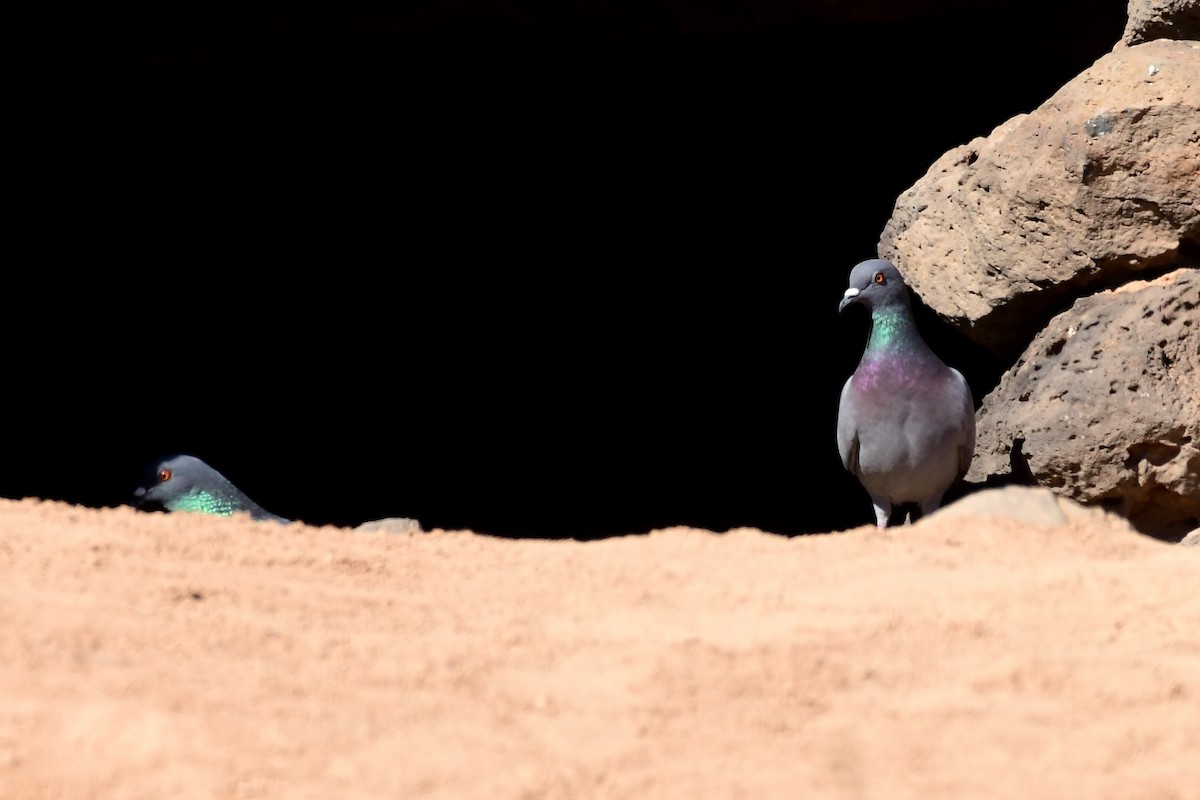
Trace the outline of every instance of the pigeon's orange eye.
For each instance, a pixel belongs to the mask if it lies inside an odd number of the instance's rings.
[[[165,482],[171,479],[172,473],[170,469],[162,468],[158,474],[158,478],[160,482]]]
[[[882,272],[877,272],[874,276],[874,283],[880,285],[884,284],[886,282],[886,278]]]

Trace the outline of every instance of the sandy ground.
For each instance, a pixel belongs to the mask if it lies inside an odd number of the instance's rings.
[[[592,542],[500,539],[466,532],[379,533],[74,506],[28,500],[0,500],[0,798],[235,798],[976,798],[1200,798],[1200,549],[1149,540],[1097,511],[1051,526],[939,513],[913,526],[880,532],[868,527],[792,539],[748,528],[722,533],[677,528]]]

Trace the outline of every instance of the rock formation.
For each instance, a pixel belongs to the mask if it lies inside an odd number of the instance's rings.
[[[1196,3],[1131,0],[1129,26],[1113,49],[1033,111],[1010,119],[988,135],[945,153],[915,185],[901,195],[879,241],[879,255],[897,262],[923,302],[955,328],[1012,366],[981,404],[978,420],[979,444],[969,481],[987,483],[1002,480],[1037,483],[1084,504],[1099,505],[1122,514],[1142,532],[1175,542],[1200,524],[1200,138],[1200,41],[1161,38],[1200,33]]]

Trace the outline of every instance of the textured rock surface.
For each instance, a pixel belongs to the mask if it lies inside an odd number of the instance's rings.
[[[1128,7],[1128,22],[1122,37],[1121,45],[1134,45],[1156,39],[1200,39],[1200,3],[1195,0],[1130,0]]]
[[[1175,541],[1200,524],[1200,356],[1200,269],[1180,269],[1153,281],[1141,281],[1081,299],[1043,330],[979,408],[977,453],[967,480],[979,481],[1009,472],[1012,451],[1018,445],[1031,479],[1083,504],[1098,504],[1125,517],[1143,533]]]
[[[390,533],[394,534],[419,532],[423,530],[418,520],[404,517],[390,517],[363,522],[355,527],[355,531],[370,533]]]
[[[1178,264],[1195,264],[1200,238],[1200,43],[1161,40],[1114,50],[1070,82],[1032,113],[1012,118],[987,136],[944,154],[915,185],[901,195],[880,239],[879,254],[896,262],[923,301],[966,334],[1004,359],[1015,359],[1042,325],[1079,296],[1138,277],[1157,275]]]
[[[1072,521],[1083,523],[1093,522],[1119,528],[1126,527],[1133,534],[1133,529],[1124,518],[1099,508],[1084,506],[1047,488],[1009,485],[1004,487],[977,491],[937,511],[939,521],[972,518],[978,522],[1003,519],[1024,525],[1062,525]]]
[[[1200,30],[1199,3],[1132,1],[1123,40],[1034,111],[1008,120],[990,134],[946,153],[898,201],[880,239],[879,254],[896,262],[925,304],[1011,367],[984,400],[978,414],[976,456],[967,481],[991,484],[1012,481],[1042,485],[1065,497],[1119,513],[1144,533],[1177,542],[1200,522],[1200,221],[1200,42],[1186,40]]]

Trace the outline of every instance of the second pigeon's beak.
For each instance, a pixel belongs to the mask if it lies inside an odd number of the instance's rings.
[[[853,304],[857,301],[860,291],[859,289],[852,287],[846,290],[838,308],[839,312],[843,311],[848,306]]]

